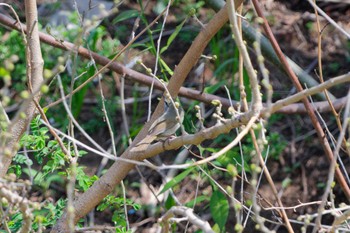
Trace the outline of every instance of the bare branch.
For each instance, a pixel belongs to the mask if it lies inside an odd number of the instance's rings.
[[[209,223],[206,221],[204,221],[198,216],[193,213],[193,209],[181,206],[173,206],[170,210],[166,212],[166,213],[163,217],[159,219],[159,222],[163,222],[165,227],[164,232],[168,232],[170,231],[165,230],[169,228],[168,222],[171,221],[176,221],[173,218],[174,215],[179,215],[183,216],[190,222],[198,227],[206,233],[214,233],[214,232],[211,228]]]
[[[33,100],[39,101],[40,97],[40,88],[43,82],[43,68],[44,62],[42,58],[40,44],[38,27],[37,8],[36,1],[25,0],[25,5],[27,28],[31,31],[27,35],[26,55],[27,61],[27,79],[29,90],[33,95]],[[35,111],[35,106],[34,101],[29,101],[29,103],[21,108],[18,112],[16,117],[11,122],[6,133],[7,133],[8,137],[0,136],[4,137],[0,145],[0,177],[3,177],[6,173],[11,163],[13,157],[16,153],[18,149],[17,143],[18,143],[22,135],[33,116]]]

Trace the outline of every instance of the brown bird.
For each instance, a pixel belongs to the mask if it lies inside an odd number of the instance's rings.
[[[177,101],[174,106],[170,100],[165,100],[164,113],[157,119],[153,123],[149,129],[146,137],[142,140],[134,147],[133,151],[141,151],[146,149],[153,141],[158,140],[167,140],[170,136],[174,135],[177,130],[181,125],[183,121],[184,117],[184,111]],[[177,108],[179,113],[180,119],[178,119],[175,108]]]

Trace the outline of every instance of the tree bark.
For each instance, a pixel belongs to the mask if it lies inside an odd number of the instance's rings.
[[[31,94],[28,100],[24,102],[14,118],[9,124],[8,129],[0,134],[0,178],[5,176],[13,158],[16,154],[19,147],[18,143],[20,139],[34,115],[35,109],[34,99],[38,101],[40,98],[40,90],[43,80],[43,69],[44,63],[41,52],[38,27],[37,8],[36,1],[32,0],[25,0],[25,12],[28,31],[26,38],[26,48],[27,76],[28,89]]]

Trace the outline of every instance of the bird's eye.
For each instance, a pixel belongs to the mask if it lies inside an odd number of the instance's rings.
[[[165,100],[164,103],[164,108],[165,112],[169,107],[170,102],[169,104],[169,102]]]

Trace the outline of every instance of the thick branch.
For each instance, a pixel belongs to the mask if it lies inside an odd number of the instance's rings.
[[[40,98],[40,94],[39,90],[43,80],[43,64],[44,64],[41,53],[39,36],[38,31],[37,6],[35,1],[26,0],[25,3],[27,26],[30,32],[27,36],[27,47],[26,51],[27,67],[27,79],[29,90],[29,92],[33,94],[33,98],[38,101]],[[26,105],[25,103],[18,112],[15,118],[10,123],[7,131],[0,135],[1,140],[0,149],[0,177],[3,177],[6,173],[11,163],[13,157],[16,153],[18,148],[17,144],[29,123],[30,122],[35,111],[35,105],[33,101],[28,101]],[[23,119],[23,112],[25,116]]]

